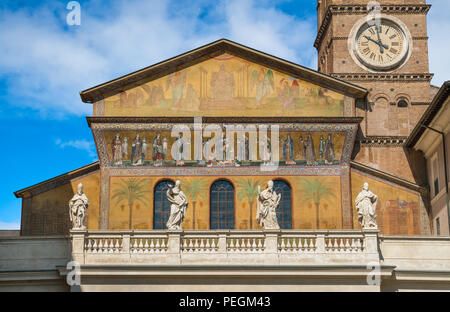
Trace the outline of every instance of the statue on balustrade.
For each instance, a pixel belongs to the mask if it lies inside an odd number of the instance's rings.
[[[186,210],[188,203],[187,197],[186,196],[181,189],[179,180],[177,180],[174,186],[168,188],[166,195],[168,200],[170,204],[170,213],[169,218],[166,224],[168,230],[182,230],[182,223],[184,219],[186,214]]]
[[[267,188],[261,192],[260,190],[260,186],[258,186],[257,204],[257,208],[256,219],[259,225],[265,230],[270,229],[280,229],[277,219],[276,212],[279,207],[281,196],[281,194],[277,194],[274,189],[274,183],[271,179],[267,184]]]
[[[358,215],[358,219],[363,229],[377,229],[376,216],[376,207],[378,199],[377,195],[376,195],[369,190],[369,185],[366,181],[363,186],[363,190],[360,192],[356,198],[355,203]]]
[[[81,182],[78,186],[77,192],[72,198],[69,202],[69,212],[70,220],[72,224],[72,229],[77,230],[82,230],[86,229],[84,222],[85,215],[88,208],[89,204],[88,198],[86,196],[83,192],[83,186]]]

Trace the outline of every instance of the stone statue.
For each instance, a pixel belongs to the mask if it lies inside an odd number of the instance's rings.
[[[369,184],[364,182],[363,189],[356,198],[355,203],[358,215],[358,219],[363,229],[377,229],[376,216],[376,207],[378,199],[377,195],[376,195],[369,190]]]
[[[277,194],[273,188],[274,184],[272,180],[270,180],[267,185],[267,188],[261,192],[260,190],[260,186],[258,186],[257,205],[257,210],[256,219],[259,225],[264,229],[280,229],[277,219],[276,212],[280,204],[281,194]]]
[[[182,223],[184,219],[186,214],[186,210],[188,203],[187,197],[181,190],[180,186],[180,182],[181,181],[177,180],[174,187],[169,187],[166,194],[167,198],[170,203],[170,213],[169,218],[166,224],[168,230],[182,230]]]
[[[70,220],[72,223],[72,229],[85,230],[84,221],[85,215],[88,208],[89,204],[88,198],[86,196],[83,192],[83,186],[81,182],[78,186],[77,192],[69,202],[69,212]]]

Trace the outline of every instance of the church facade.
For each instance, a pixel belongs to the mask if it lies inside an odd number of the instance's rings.
[[[123,290],[125,282],[136,290],[186,290],[182,285],[191,285],[190,290],[216,290],[247,289],[268,290],[274,282],[281,290],[364,290],[450,289],[450,238],[436,236],[435,219],[430,198],[425,156],[404,144],[431,103],[438,88],[432,86],[428,68],[426,16],[430,6],[420,0],[382,0],[377,23],[370,23],[367,1],[318,0],[318,34],[314,44],[318,51],[319,70],[315,71],[228,40],[222,39],[170,59],[81,92],[81,101],[93,106],[93,115],[86,118],[96,144],[99,161],[14,193],[22,200],[21,237],[0,239],[0,244],[27,253],[17,245],[54,243],[44,251],[54,255],[54,261],[42,260],[42,266],[55,272],[48,282],[55,289],[65,289],[64,282],[69,273],[68,259],[81,265],[81,290]],[[5,273],[0,285],[12,285],[15,277],[13,259],[4,253],[0,268]],[[72,212],[77,203],[84,207],[81,226],[72,224]],[[440,234],[449,235],[444,210],[440,215]],[[180,189],[184,197],[184,204],[176,203]],[[370,202],[367,213],[363,201],[368,197]],[[273,213],[270,223],[266,212]]]

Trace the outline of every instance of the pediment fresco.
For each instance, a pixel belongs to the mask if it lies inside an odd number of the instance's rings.
[[[344,105],[346,96],[337,92],[289,75],[230,54],[225,53],[192,66],[119,93],[104,99],[104,116],[245,116],[296,116],[303,117],[314,116],[335,117],[346,116]]]

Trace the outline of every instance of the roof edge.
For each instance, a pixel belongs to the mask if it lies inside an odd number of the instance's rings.
[[[351,168],[359,170],[372,175],[376,177],[384,179],[404,187],[412,190],[418,192],[424,196],[427,196],[428,192],[428,189],[415,183],[388,173],[368,166],[361,163],[355,161],[351,161],[350,164]]]
[[[20,190],[14,192],[15,198],[24,198],[29,196],[27,195],[36,195],[42,192],[38,191],[44,189],[44,191],[53,185],[67,182],[71,180],[90,173],[95,171],[100,170],[99,161],[90,164],[71,171],[65,173],[55,177],[33,185]]]
[[[284,70],[275,68],[278,67],[288,68],[292,71],[299,71],[306,75],[302,79],[316,83],[322,83],[323,85],[332,89],[337,89],[332,87],[333,83],[342,85],[346,92],[353,95],[358,98],[364,98],[368,93],[367,89],[352,83],[345,81],[306,67],[260,51],[232,41],[223,38],[200,47],[178,55],[141,69],[90,88],[80,92],[80,96],[83,102],[88,103],[92,103],[99,100],[104,96],[110,96],[117,93],[121,89],[134,84],[149,77],[163,74],[163,67],[172,65],[175,70],[171,71],[180,70],[181,65],[188,62],[191,63],[197,60],[201,60],[214,53],[220,52],[220,54],[227,52],[243,58],[249,58],[248,53],[253,54],[261,62],[260,57],[264,58],[268,61],[274,62],[274,69],[282,71]],[[310,80],[311,76],[316,76],[316,80]],[[251,60],[257,63],[259,61]],[[168,71],[166,67],[164,71]]]
[[[428,126],[443,106],[444,103],[450,94],[450,79],[449,81],[445,81],[433,99],[431,103],[418,122],[412,131],[410,135],[404,144],[405,148],[413,148],[425,131],[425,129],[422,125]]]

